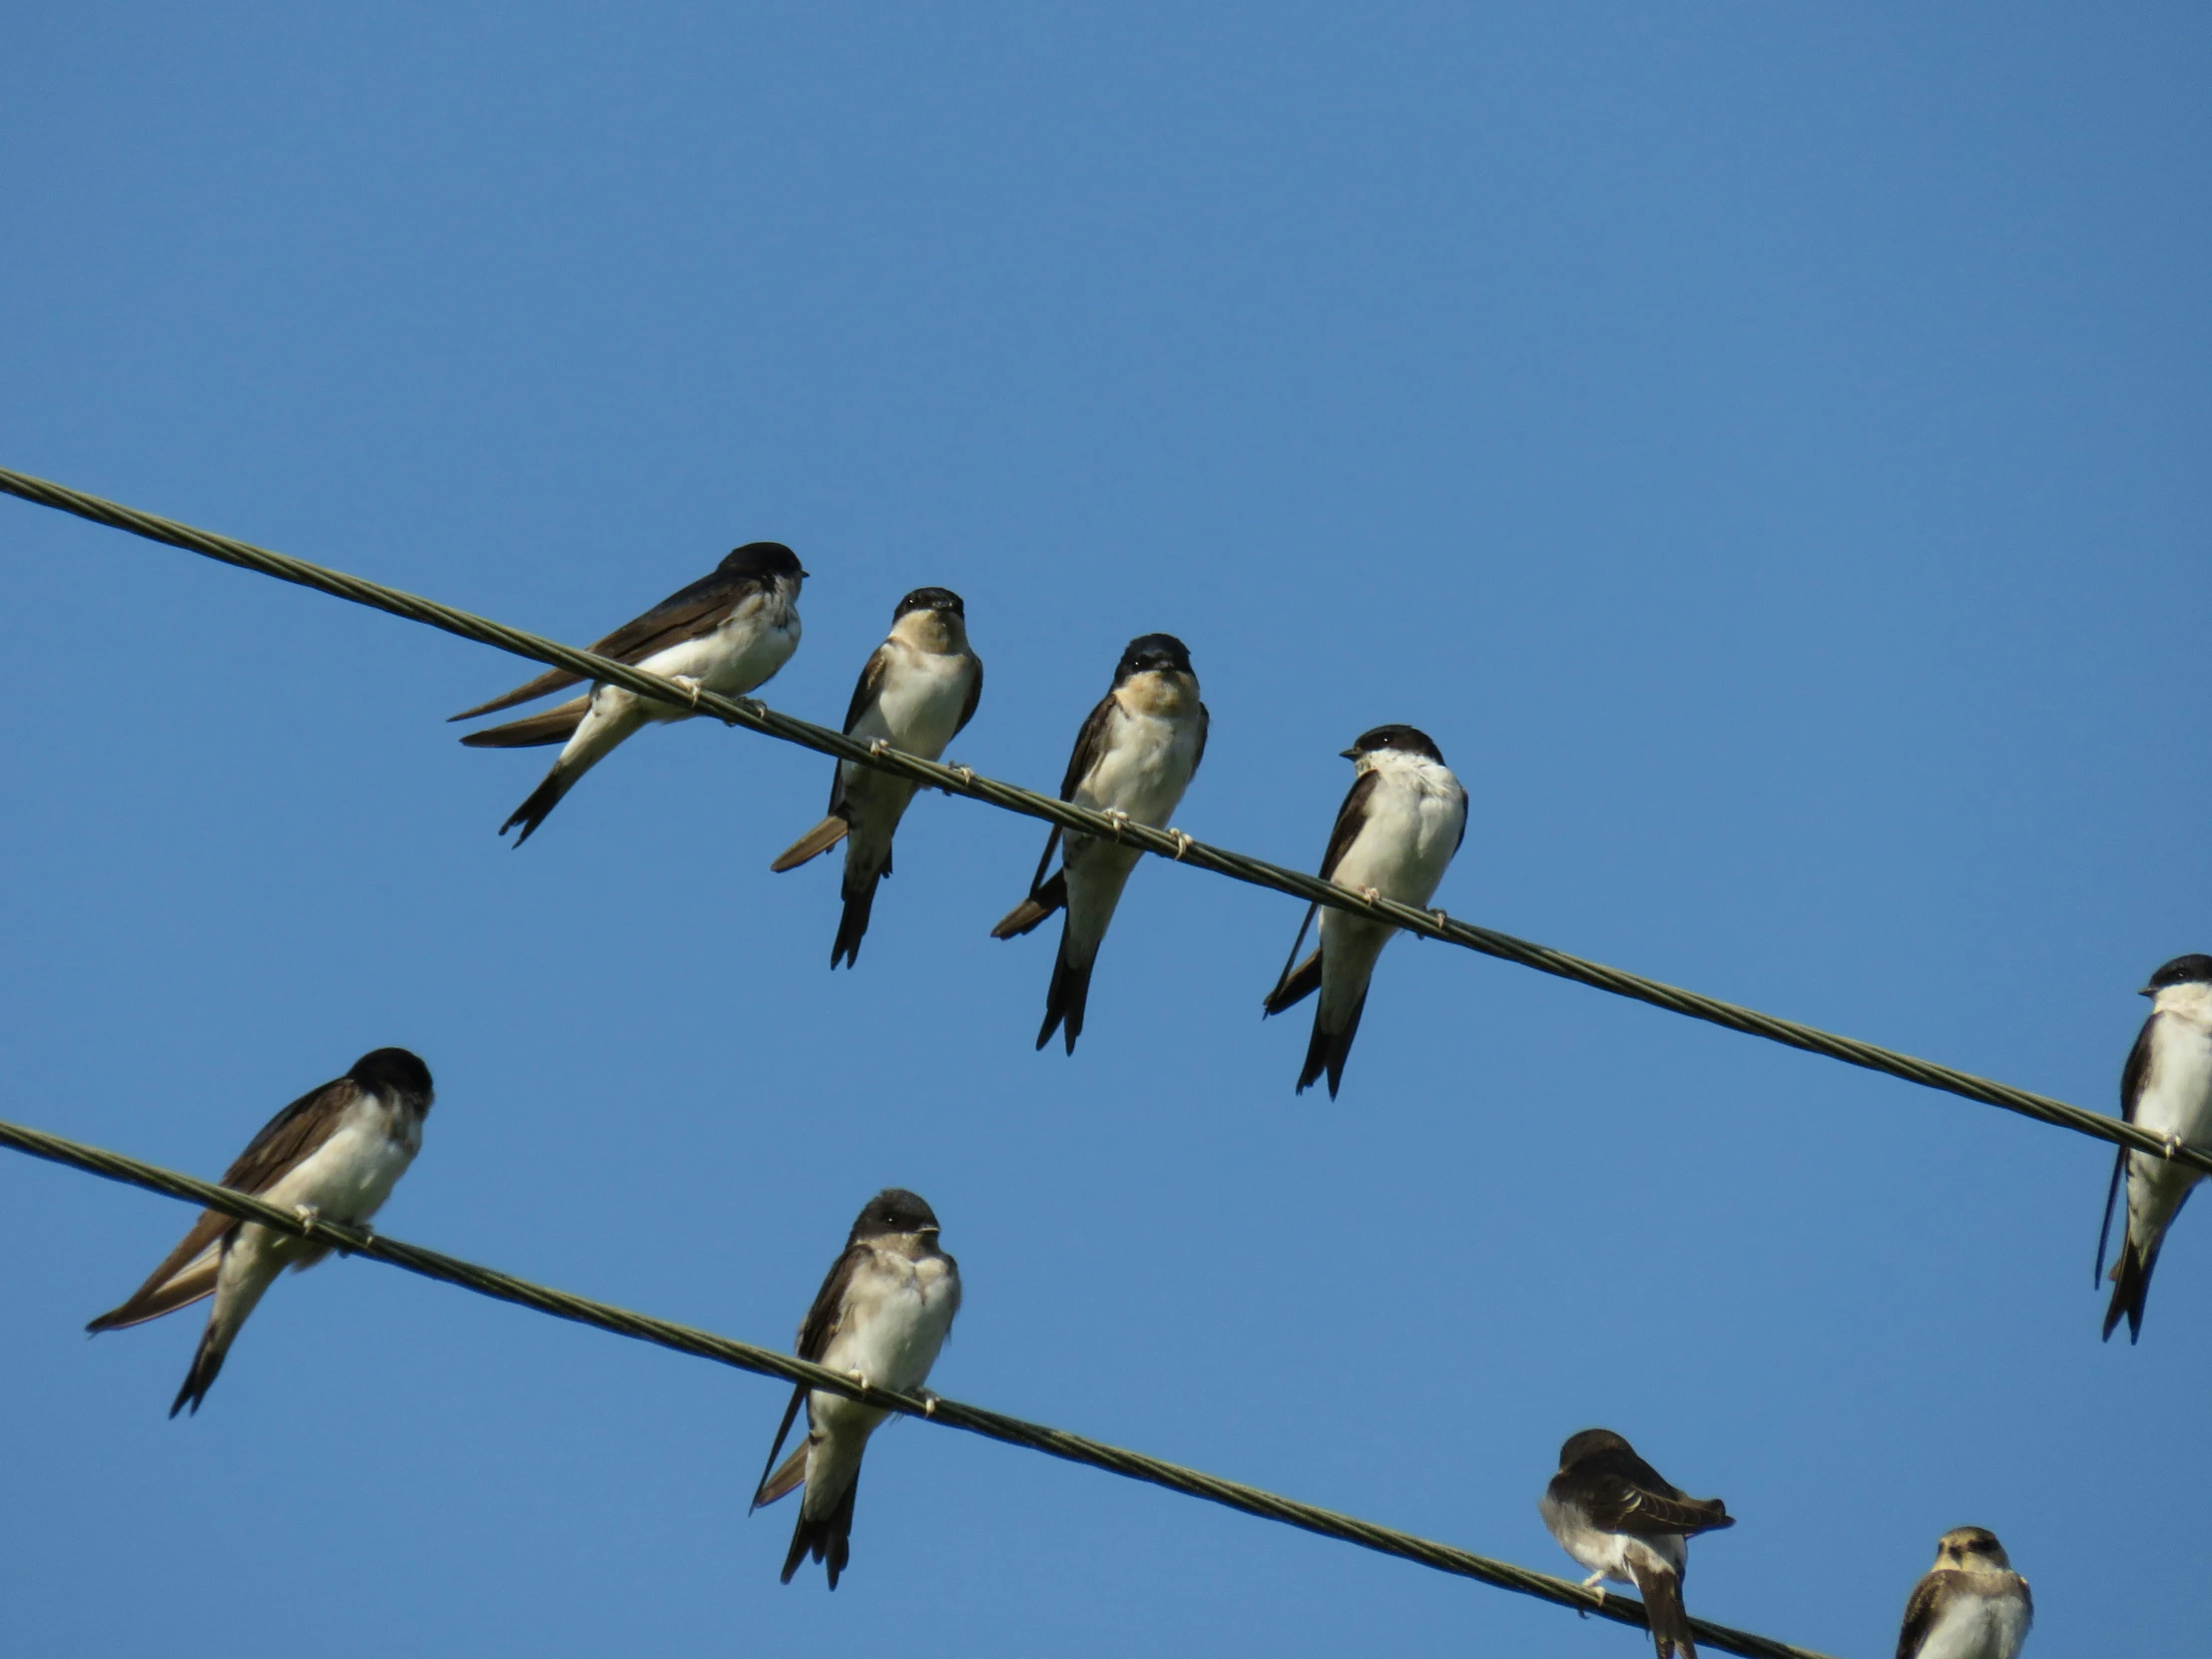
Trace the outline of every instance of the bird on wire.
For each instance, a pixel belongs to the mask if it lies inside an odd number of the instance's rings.
[[[938,1248],[939,1222],[925,1201],[907,1190],[891,1188],[879,1193],[862,1209],[800,1329],[797,1356],[870,1386],[907,1394],[921,1389],[959,1309],[961,1292],[957,1263]],[[787,1585],[808,1556],[825,1563],[830,1589],[834,1590],[847,1563],[858,1472],[868,1438],[887,1412],[827,1390],[796,1386],[779,1427],[751,1508],[757,1510],[803,1487],[800,1511],[781,1578]],[[779,1469],[776,1458],[803,1405],[809,1422],[805,1438]]]
[[[734,698],[750,693],[773,677],[793,655],[801,639],[801,620],[796,605],[806,573],[791,549],[778,542],[754,542],[733,550],[710,575],[682,589],[594,644],[591,652],[673,680],[689,690]],[[500,827],[501,835],[520,826],[514,846],[523,844],[586,772],[649,723],[690,719],[696,708],[642,697],[626,688],[595,682],[588,692],[533,715],[461,738],[468,748],[564,747],[543,781]],[[536,700],[581,682],[581,675],[556,668],[491,701],[449,717],[449,723],[472,719]]]
[[[2152,1008],[2123,1067],[2120,1093],[2124,1120],[2165,1139],[2169,1147],[2212,1142],[2212,955],[2192,954],[2176,958],[2158,968],[2140,994],[2152,998]],[[2124,1316],[2132,1344],[2139,1338],[2149,1284],[2167,1233],[2202,1174],[2156,1155],[2121,1148],[2116,1157],[2101,1224],[2095,1275],[2100,1284],[2117,1199],[2124,1184],[2126,1198],[2119,1252],[2110,1274],[2114,1289],[2102,1326],[2107,1341]]]
[[[846,736],[934,761],[974,716],[982,689],[983,666],[967,639],[963,601],[948,589],[927,586],[908,593],[895,608],[890,634],[868,658],[853,692],[842,729]],[[917,788],[913,782],[849,760],[835,765],[827,817],[773,861],[772,871],[786,872],[846,841],[840,892],[843,906],[831,953],[831,966],[852,965],[868,925],[876,885],[892,873],[892,837]]]
[[[343,1076],[317,1087],[286,1106],[263,1128],[224,1175],[222,1185],[314,1220],[359,1227],[375,1214],[419,1151],[424,1121],[434,1099],[431,1075],[421,1059],[403,1048],[382,1048],[361,1056]],[[330,1247],[209,1209],[128,1301],[86,1326],[92,1334],[138,1326],[212,1296],[213,1305],[190,1368],[169,1414],[198,1410],[247,1319],[283,1268],[303,1270],[322,1260]]]
[[[1424,908],[1464,838],[1468,796],[1427,735],[1408,725],[1383,725],[1364,733],[1342,756],[1355,762],[1356,776],[1337,817],[1320,870],[1322,878],[1349,891]],[[1311,904],[1277,983],[1263,1000],[1263,1018],[1283,1012],[1319,990],[1310,1043],[1296,1088],[1301,1093],[1326,1073],[1330,1096],[1336,1098],[1381,952],[1398,929],[1393,923]],[[1320,910],[1320,944],[1302,963],[1297,955]]]
[[[1897,1649],[1897,1659],[2016,1659],[2034,1616],[2028,1582],[2011,1569],[2006,1552],[1993,1533],[1976,1525],[1952,1529],[1941,1536],[1935,1566],[1919,1580],[1909,1600]]]
[[[1544,1523],[1565,1551],[1591,1572],[1584,1585],[1601,1593],[1604,1580],[1632,1584],[1643,1599],[1658,1659],[1695,1659],[1696,1651],[1681,1594],[1688,1537],[1735,1524],[1721,1499],[1695,1499],[1665,1480],[1621,1435],[1603,1428],[1574,1433],[1561,1447],[1559,1467],[1538,1504]]]
[[[1148,634],[1131,641],[1120,659],[1112,686],[1086,719],[1077,738],[1058,799],[1117,819],[1165,829],[1203,759],[1210,720],[1185,645],[1171,634]],[[1041,1050],[1058,1028],[1070,1055],[1083,1028],[1088,990],[1099,949],[1140,850],[1103,836],[1051,829],[1028,895],[993,927],[991,937],[1003,939],[1030,932],[1059,908],[1067,911],[1048,990],[1045,1016],[1035,1044]],[[1055,847],[1063,847],[1061,868],[1046,878]]]

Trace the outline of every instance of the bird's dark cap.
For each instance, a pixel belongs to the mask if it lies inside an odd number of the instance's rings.
[[[2212,984],[2212,955],[2197,953],[2174,958],[2158,968],[2140,994],[2148,996],[2168,987],[2184,984]]]
[[[434,1093],[431,1075],[425,1063],[411,1051],[395,1047],[385,1047],[370,1052],[357,1059],[347,1073],[349,1079],[364,1088],[380,1094],[394,1094],[428,1101]]]
[[[719,568],[726,573],[773,578],[806,578],[809,574],[789,547],[782,543],[764,541],[746,544],[735,549],[723,559]]]
[[[925,1200],[908,1190],[887,1187],[870,1200],[855,1220],[848,1243],[873,1238],[939,1231],[937,1219]]]
[[[1156,633],[1137,637],[1129,643],[1117,667],[1116,682],[1141,672],[1176,672],[1188,674],[1193,672],[1187,647],[1174,635]]]
[[[1594,1454],[1610,1451],[1627,1451],[1633,1454],[1633,1448],[1623,1436],[1609,1429],[1589,1428],[1578,1432],[1568,1438],[1561,1447],[1559,1458],[1560,1467],[1564,1469]]]
[[[1363,755],[1384,750],[1393,750],[1418,756],[1442,765],[1442,757],[1432,739],[1418,729],[1406,725],[1391,724],[1377,727],[1361,735],[1350,749],[1341,753],[1348,759],[1356,759]]]
[[[911,591],[900,600],[894,612],[894,622],[912,612],[923,610],[945,612],[964,618],[964,605],[959,595],[948,589],[940,587],[922,587]]]

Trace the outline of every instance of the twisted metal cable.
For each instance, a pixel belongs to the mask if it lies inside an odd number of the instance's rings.
[[[383,611],[664,702],[927,786],[1307,900],[1393,923],[1405,930],[1699,1020],[1993,1106],[2212,1174],[2212,1150],[2168,1142],[2116,1117],[1554,950],[1507,934],[1380,897],[1370,899],[1309,874],[1165,830],[1096,813],[955,767],[854,741],[841,733],[779,713],[752,699],[733,700],[688,688],[656,675],[376,583],[0,468],[0,492]]]
[[[1459,1549],[1079,1435],[937,1396],[919,1397],[858,1384],[851,1377],[765,1349],[564,1292],[356,1228],[305,1218],[222,1186],[35,1129],[0,1121],[0,1146],[218,1211],[502,1301],[743,1371],[817,1388],[1227,1506],[1236,1510],[1632,1626],[1648,1626],[1644,1607],[1632,1597],[1592,1592],[1573,1582]],[[1826,1659],[1817,1652],[1700,1620],[1691,1621],[1698,1642],[1754,1659]]]

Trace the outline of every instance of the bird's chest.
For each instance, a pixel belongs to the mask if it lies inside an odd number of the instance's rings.
[[[355,1110],[321,1147],[282,1178],[264,1196],[280,1208],[308,1205],[330,1220],[347,1223],[367,1220],[381,1206],[420,1148],[421,1125],[411,1114],[395,1113],[378,1106]]]
[[[2156,1031],[2151,1068],[2136,1115],[2138,1124],[2159,1133],[2171,1133],[2193,1141],[2212,1131],[2212,1028],[2194,1018],[2162,1013]]]
[[[1915,1659],[2012,1659],[2025,1636],[2026,1616],[2025,1606],[2014,1597],[1957,1596],[1923,1643]]]
[[[1192,722],[1171,714],[1117,710],[1106,749],[1078,787],[1077,804],[1100,810],[1116,809],[1144,822],[1163,821],[1178,803],[1192,773],[1197,740]]]
[[[1456,849],[1463,822],[1464,802],[1456,790],[1436,786],[1417,773],[1407,772],[1383,779],[1370,801],[1366,824],[1334,874],[1339,884],[1358,888],[1370,886],[1407,902],[1426,902]]]
[[[883,735],[895,746],[933,759],[949,741],[964,703],[968,677],[964,658],[908,650],[885,677],[876,708]]]
[[[918,1385],[925,1378],[948,1331],[957,1294],[942,1258],[915,1262],[883,1254],[856,1277],[849,1291],[839,1332],[824,1362],[830,1369],[859,1371],[881,1385],[901,1392]]]

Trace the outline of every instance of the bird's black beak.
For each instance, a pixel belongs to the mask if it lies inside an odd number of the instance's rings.
[[[811,573],[803,568],[799,573],[802,579],[811,579]]]
[[[2155,997],[2156,993],[2156,988],[2147,986],[2138,990],[2136,994],[2145,997]]]
[[[920,1227],[916,1231],[918,1236],[937,1236],[942,1231],[938,1225],[931,1224]]]
[[[1340,752],[1341,758],[1356,760],[1359,758],[1361,752],[1356,749],[1349,749]]]

